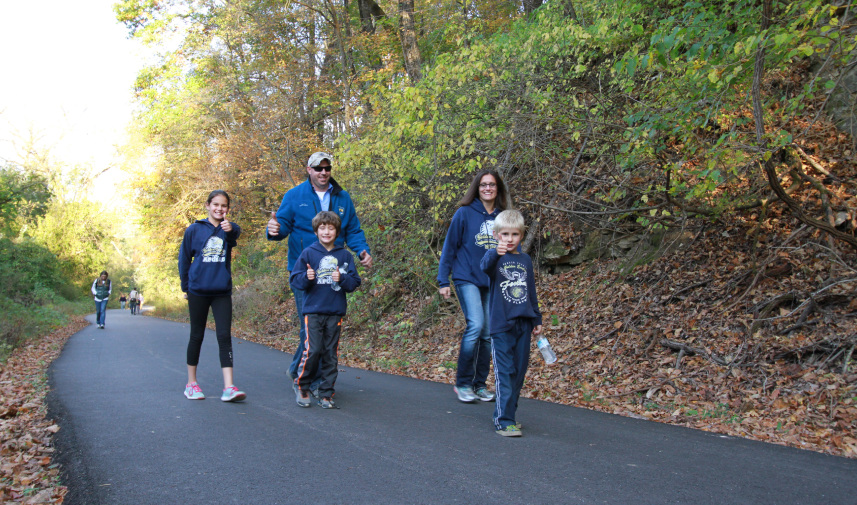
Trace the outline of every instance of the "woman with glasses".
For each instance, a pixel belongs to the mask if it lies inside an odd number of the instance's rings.
[[[493,401],[495,395],[485,387],[491,359],[488,306],[489,277],[480,269],[480,262],[486,251],[498,245],[493,236],[494,218],[502,211],[511,207],[507,189],[497,171],[485,169],[476,174],[452,219],[441,254],[438,274],[439,292],[446,300],[451,296],[450,276],[466,321],[466,326],[462,338],[457,367],[455,391],[460,401],[470,403],[477,401]]]

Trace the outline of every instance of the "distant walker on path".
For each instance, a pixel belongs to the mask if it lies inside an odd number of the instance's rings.
[[[129,300],[131,315],[135,315],[137,313],[138,301],[139,292],[137,291],[136,287],[132,287],[132,291],[129,294]]]
[[[101,272],[100,276],[92,283],[91,291],[94,297],[96,312],[96,321],[99,328],[104,330],[106,319],[106,308],[112,289],[111,282],[108,278],[109,274],[106,270]]]

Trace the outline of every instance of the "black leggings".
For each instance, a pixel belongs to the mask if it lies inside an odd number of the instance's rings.
[[[233,358],[231,337],[232,305],[231,295],[219,296],[198,296],[187,293],[190,323],[190,338],[187,349],[187,365],[192,366],[198,366],[199,358],[208,316],[210,307],[214,317],[219,350],[221,368],[233,367]]]

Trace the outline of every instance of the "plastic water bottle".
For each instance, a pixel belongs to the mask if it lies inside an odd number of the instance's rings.
[[[543,336],[538,339],[537,344],[539,350],[547,365],[548,364],[552,364],[557,361],[557,357],[550,345],[546,337]]]
[[[349,263],[345,262],[342,267],[338,268],[341,275],[343,275],[347,274],[347,268],[348,264]],[[340,291],[341,287],[338,282],[333,282],[332,289],[335,291]]]

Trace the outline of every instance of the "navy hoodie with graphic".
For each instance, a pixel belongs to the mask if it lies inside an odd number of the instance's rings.
[[[287,269],[291,272],[295,266],[298,255],[318,239],[312,226],[312,219],[322,210],[320,201],[308,177],[305,181],[289,190],[284,196],[276,215],[280,228],[278,236],[271,236],[266,233],[268,240],[280,241],[288,236],[288,256]],[[338,246],[346,245],[359,256],[365,251],[371,253],[350,195],[331,176],[330,181],[330,204],[328,210],[337,214],[341,220],[341,232],[334,243]]]
[[[493,335],[507,331],[514,326],[514,320],[518,318],[533,319],[533,326],[542,325],[542,315],[539,308],[534,279],[534,271],[531,258],[525,253],[499,255],[496,249],[491,249],[485,253],[480,263],[480,267],[490,279],[489,301],[490,323],[490,333]]]
[[[355,291],[361,283],[361,279],[357,273],[353,255],[343,247],[335,246],[330,252],[317,241],[302,251],[291,272],[290,282],[291,288],[305,291],[302,314],[346,315],[347,306],[345,294]],[[311,280],[307,278],[307,267],[308,263],[315,272],[315,279]],[[339,283],[333,281],[332,274],[337,268],[341,274]]]
[[[486,251],[497,246],[497,241],[493,236],[494,220],[499,212],[500,208],[495,208],[493,212],[488,213],[479,199],[476,199],[468,205],[461,207],[454,213],[442,250],[437,279],[440,287],[448,287],[450,283],[449,279],[451,274],[453,283],[457,284],[462,282],[472,284],[482,288],[487,288],[489,284],[488,276],[479,268],[479,264]]]
[[[179,253],[178,264],[182,291],[188,293],[199,296],[219,296],[232,294],[231,264],[231,248],[236,245],[242,229],[235,223],[231,223],[232,231],[227,233],[219,225],[216,227],[206,219],[195,221],[186,229]]]

